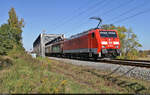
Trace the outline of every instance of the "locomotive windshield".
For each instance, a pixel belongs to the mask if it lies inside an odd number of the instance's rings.
[[[114,31],[100,31],[100,36],[103,37],[111,37],[116,38],[117,36],[116,32]]]

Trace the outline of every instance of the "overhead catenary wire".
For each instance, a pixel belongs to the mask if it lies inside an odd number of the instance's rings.
[[[149,9],[142,11],[138,12],[135,14],[124,18],[113,22],[113,23],[117,23],[122,22],[126,20],[130,19],[137,16],[150,12],[150,9]]]
[[[84,10],[75,15],[74,15],[70,18],[66,20],[66,21],[62,23],[61,27],[69,23],[74,20],[76,20],[76,18],[80,16],[93,9],[96,5],[100,5],[107,1],[107,0],[104,1],[102,0],[89,7],[86,7],[88,8]],[[56,29],[58,29],[57,27]],[[59,26],[59,28],[60,28],[60,27]],[[55,30],[54,29],[54,31],[55,31]]]
[[[145,2],[139,5],[137,5],[134,7],[125,11],[119,15],[114,17],[110,19],[106,19],[105,21],[112,21],[119,18],[120,17],[126,15],[124,14],[128,14],[134,11],[135,10],[136,10],[144,6],[145,5],[150,4],[147,2]]]
[[[128,0],[128,1],[121,3],[120,5],[110,9],[106,11],[103,12],[105,13],[102,13],[105,17],[107,13],[108,14],[114,11],[115,10],[119,9],[120,8],[129,4],[133,2],[135,0],[130,1],[132,0]],[[81,21],[80,24],[79,24],[74,28],[79,29],[80,26],[81,28],[83,24],[87,22],[86,20],[85,22],[81,24]],[[93,16],[93,13],[91,13],[92,15],[90,16]],[[102,17],[102,16],[103,15],[99,16]],[[74,30],[74,29],[73,28],[73,30]],[[65,31],[65,33],[66,33],[66,32]]]
[[[105,12],[98,15],[104,14],[105,17],[106,15],[119,9],[122,7],[126,6],[130,4],[134,1],[136,0],[129,0],[124,3],[122,3],[115,7],[110,9],[111,10],[103,11]]]
[[[105,6],[107,6],[109,1],[110,2],[111,0],[105,0],[105,1],[103,1],[103,3],[101,3],[101,5],[97,5],[97,6],[101,6],[102,8],[100,8],[104,10]],[[95,11],[89,12],[89,15],[95,13],[97,10],[94,10]],[[83,25],[81,24],[82,21],[80,21],[80,24],[77,25]],[[99,9],[99,7],[97,9]],[[67,33],[67,31],[65,33]],[[110,3],[109,4],[110,4]],[[103,5],[102,4],[103,4]],[[96,8],[96,7],[95,7]],[[86,14],[87,15],[87,14]],[[92,16],[92,15],[91,15]],[[78,16],[79,17],[79,16]],[[78,23],[78,22],[77,22]],[[76,27],[75,28],[76,28]]]
[[[65,15],[63,18],[57,21],[58,22],[54,24],[55,28],[54,26],[55,29],[59,26],[60,22],[64,22],[67,18],[68,19]],[[91,1],[92,0],[88,0],[85,4],[84,2],[84,5],[82,5],[74,10],[73,11],[74,13],[77,12],[77,11],[82,9],[83,7],[84,6],[90,3]]]
[[[118,16],[117,16],[114,18],[118,21],[114,21],[113,23],[117,23],[130,19],[139,15],[144,14],[148,12],[149,12],[149,10],[145,10],[140,12],[137,12],[136,14],[126,17],[122,19],[118,19],[121,17],[119,16],[125,16],[129,13],[131,12],[129,11],[134,12],[132,11],[136,10],[137,7],[138,9],[137,5],[136,7],[130,9],[130,10],[131,11],[128,10],[124,12]],[[81,24],[77,24],[81,27],[83,26]],[[105,14],[111,13],[109,12],[114,12],[112,11],[108,12]],[[127,14],[123,15],[123,13],[124,13],[127,12]],[[78,29],[79,29],[79,27],[75,27]],[[126,5],[125,3],[124,5]],[[141,3],[141,5],[142,5],[142,4]],[[117,7],[116,6],[116,8],[117,8]],[[120,6],[120,8],[121,8],[121,7]]]

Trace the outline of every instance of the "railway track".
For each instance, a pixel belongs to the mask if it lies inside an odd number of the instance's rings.
[[[48,58],[56,60],[63,62],[67,64],[73,64],[79,66],[86,66],[90,67],[94,69],[98,69],[104,71],[108,71],[112,72],[107,75],[110,75],[114,73],[118,73],[122,76],[132,77],[150,81],[150,63],[149,61],[147,62],[141,60],[140,62],[135,60],[136,61],[130,60],[126,60],[112,59],[114,60],[110,59],[99,59],[96,61],[94,61],[91,57],[90,59],[88,58],[89,59],[85,58],[87,59],[73,58],[72,59],[66,58],[50,57]]]
[[[129,61],[133,61],[136,62],[134,61],[139,62],[146,62],[150,63],[150,60],[134,60],[122,59],[114,59],[117,60]]]
[[[150,61],[146,60],[133,60],[119,59],[111,59],[107,58],[101,59],[96,60],[96,61],[91,59],[87,59],[75,58],[70,58],[76,60],[89,61],[98,63],[99,62],[111,64],[124,65],[128,66],[132,66],[141,67],[150,68]]]
[[[144,60],[131,60],[117,59],[108,60],[106,59],[101,59],[103,60],[98,60],[98,61],[106,63],[116,64],[121,65],[133,66],[140,67],[150,68],[150,61]]]

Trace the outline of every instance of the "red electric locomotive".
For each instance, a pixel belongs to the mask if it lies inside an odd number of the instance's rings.
[[[67,40],[64,41],[63,46],[63,54],[69,56],[73,56],[88,57],[92,57],[96,59],[99,57],[115,57],[119,55],[120,55],[120,44],[118,35],[116,30],[112,30],[96,29],[92,29],[90,30],[73,36]]]
[[[120,43],[117,31],[115,30],[106,30],[98,28],[98,27],[100,23],[102,20],[99,18],[90,18],[92,19],[96,19],[100,21],[97,27],[97,28],[91,29],[82,33],[77,34],[72,36],[68,39],[62,40],[61,41],[60,38],[53,39],[55,40],[46,44],[46,55],[60,56],[69,57],[84,57],[97,59],[98,58],[103,58],[108,57],[115,58],[115,57],[120,55]]]

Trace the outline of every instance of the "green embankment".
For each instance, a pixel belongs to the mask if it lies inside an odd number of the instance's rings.
[[[111,72],[105,72],[97,70],[87,67],[77,66],[69,64],[64,63],[59,61],[51,60],[47,58],[41,59],[43,58],[38,58],[34,59],[29,55],[23,52],[19,53],[14,53],[14,52],[5,57],[1,57],[1,60],[4,60],[0,62],[8,65],[1,65],[0,76],[0,93],[150,93],[150,84],[148,84],[148,82],[131,78],[130,79],[125,77],[117,78],[118,75],[107,75]]]

